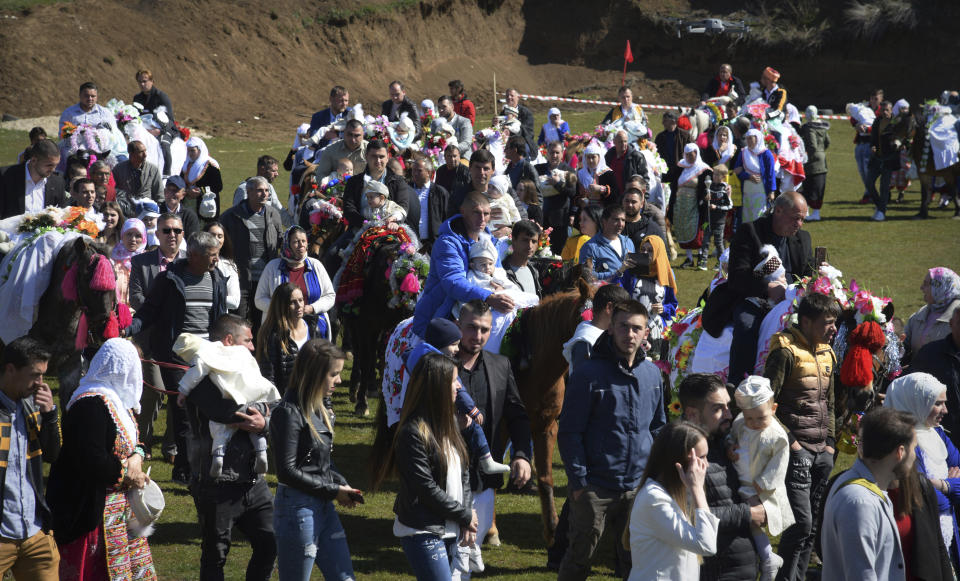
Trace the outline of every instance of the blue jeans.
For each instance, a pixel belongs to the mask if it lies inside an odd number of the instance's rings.
[[[748,375],[753,374],[757,355],[757,346],[761,324],[769,309],[765,300],[755,297],[742,299],[733,312],[733,335],[730,347],[728,381],[736,386]]]
[[[892,175],[892,170],[886,168],[884,162],[881,158],[873,157],[869,165],[867,179],[867,188],[870,196],[878,211],[886,213],[890,198]],[[876,183],[878,177],[880,180],[880,190],[876,190]]]
[[[401,542],[403,550],[418,581],[450,581],[453,569],[453,561],[457,553],[457,538],[442,539],[438,535],[430,534],[417,534],[410,536],[402,537]]]
[[[461,431],[462,436],[472,457],[480,458],[491,453],[487,440],[480,424],[473,420],[471,425]]]
[[[345,533],[332,501],[323,500],[281,484],[276,491],[274,517],[274,528],[278,551],[278,567],[280,580],[309,580],[315,563],[326,580],[350,580],[354,578],[351,559]]]
[[[859,174],[864,185],[864,197],[869,195],[868,172],[869,163],[872,156],[871,145],[869,142],[857,143],[854,150],[856,166]]]

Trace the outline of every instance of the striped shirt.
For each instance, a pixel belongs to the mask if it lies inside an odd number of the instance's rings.
[[[210,314],[213,304],[213,282],[210,272],[205,272],[200,278],[184,270],[182,276],[185,286],[185,312],[182,332],[195,334],[204,338],[208,337],[210,321]]]

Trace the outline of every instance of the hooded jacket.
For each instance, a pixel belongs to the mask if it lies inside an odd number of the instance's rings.
[[[825,151],[830,145],[829,129],[830,125],[827,121],[810,121],[802,125],[799,131],[808,159],[804,166],[805,175],[815,175],[827,172],[826,156]]]
[[[458,214],[443,223],[438,236],[431,251],[430,270],[414,312],[413,332],[422,338],[431,319],[439,317],[444,318],[449,316],[455,303],[477,299],[485,300],[492,292],[469,283],[466,277],[470,249],[475,242],[467,238],[462,216]],[[496,266],[501,266],[498,259]]]
[[[605,333],[597,340],[591,359],[580,364],[570,378],[559,420],[558,444],[568,477],[570,490],[578,490],[590,485],[609,490],[625,491],[635,489],[639,484],[655,434],[666,424],[663,397],[662,377],[656,366],[639,351],[629,368],[616,351],[611,334]]]

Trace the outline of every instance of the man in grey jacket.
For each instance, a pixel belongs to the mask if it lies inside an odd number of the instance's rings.
[[[453,105],[453,101],[450,96],[444,95],[439,98],[437,104],[439,118],[444,120],[452,126],[455,132],[458,148],[463,158],[469,160],[472,150],[472,146],[474,130],[472,125],[468,119],[455,113]]]
[[[158,204],[163,203],[164,199],[161,187],[160,169],[146,160],[147,151],[146,147],[142,142],[135,140],[128,143],[128,160],[118,163],[113,169],[113,176],[116,183],[116,189],[125,191],[130,201],[146,198],[150,198]]]
[[[916,434],[914,428],[915,419],[911,414],[884,407],[871,411],[861,419],[860,456],[850,469],[837,478],[827,498],[821,532],[822,536],[823,564],[821,579],[825,581],[881,580],[900,581],[906,578],[905,563],[892,503],[885,492],[893,481],[906,479],[916,459]]]

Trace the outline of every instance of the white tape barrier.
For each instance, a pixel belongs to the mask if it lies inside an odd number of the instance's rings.
[[[617,102],[596,100],[556,97],[558,96],[546,96],[523,94],[518,94],[522,99],[526,100],[530,99],[540,101],[552,101],[576,103],[605,105],[614,106],[620,104]],[[643,103],[636,103],[643,108],[657,110],[677,110],[681,107],[677,105],[663,105]],[[850,119],[845,115],[829,115],[818,115],[823,119],[841,120]]]

